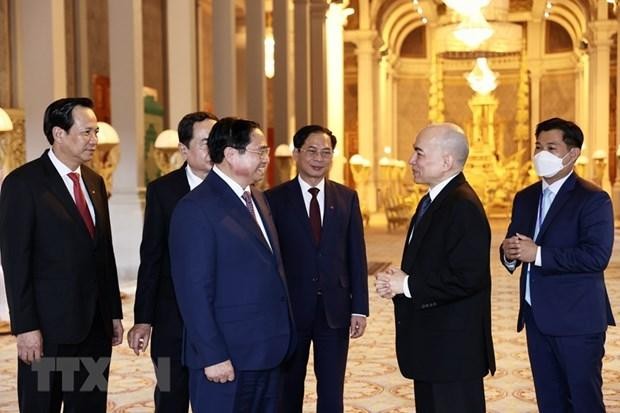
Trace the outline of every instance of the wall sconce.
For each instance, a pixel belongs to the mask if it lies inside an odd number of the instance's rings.
[[[589,160],[586,156],[582,154],[578,158],[575,164],[575,168],[578,175],[585,178],[585,174],[587,166],[589,162]]]
[[[0,108],[0,132],[4,132],[13,130],[13,123],[7,112],[4,109]]]
[[[164,175],[179,167],[183,164],[183,160],[178,151],[179,140],[177,130],[167,129],[161,132],[157,137],[154,144],[154,151],[153,151],[155,162],[162,175]]]
[[[275,71],[275,42],[273,32],[273,26],[272,22],[271,13],[267,13],[266,24],[264,44],[264,66],[265,76],[270,79],[274,77]]]
[[[593,180],[598,186],[602,186],[602,183],[606,167],[607,162],[606,161],[606,153],[603,149],[599,149],[592,154],[592,158],[594,163]]]
[[[89,163],[91,167],[101,175],[104,179],[108,196],[109,198],[112,194],[113,182],[112,177],[120,158],[120,152],[119,145],[120,141],[119,136],[115,129],[109,124],[105,122],[97,122],[99,130],[97,135],[98,139],[97,147],[93,157]]]
[[[370,217],[368,205],[368,181],[370,176],[371,162],[359,154],[355,154],[349,159],[349,163],[356,189],[360,198],[360,207],[364,223],[367,225]]]

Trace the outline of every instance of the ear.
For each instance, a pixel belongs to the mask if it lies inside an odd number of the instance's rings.
[[[52,129],[52,135],[54,139],[54,142],[62,140],[62,138],[66,135],[66,131],[64,131],[61,127],[57,126],[54,126]]]
[[[294,148],[292,152],[292,157],[295,162],[296,163],[297,163],[300,155],[300,152],[298,148]]]
[[[454,156],[450,154],[446,154],[443,158],[443,164],[444,170],[451,170],[454,164]]]
[[[181,155],[183,156],[184,160],[187,160],[188,153],[189,149],[182,143],[179,143],[178,145],[178,149]]]
[[[231,147],[226,147],[224,150],[224,159],[231,163],[238,153],[239,152],[235,149]]]
[[[581,154],[581,149],[576,147],[574,147],[569,150],[570,155],[569,158],[570,158],[569,162],[573,161],[576,162],[576,161],[579,157]]]

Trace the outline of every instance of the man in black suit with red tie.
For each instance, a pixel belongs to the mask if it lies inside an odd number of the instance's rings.
[[[151,348],[151,357],[156,369],[157,383],[154,394],[155,408],[156,413],[176,413],[187,412],[189,407],[188,370],[181,363],[181,357],[183,325],[177,303],[170,273],[170,259],[168,249],[168,240],[170,219],[175,206],[180,199],[202,182],[213,166],[208,151],[207,141],[212,127],[217,122],[217,116],[207,112],[195,112],[184,116],[178,124],[179,150],[186,162],[182,167],[157,179],[148,185],[146,195],[146,205],[142,240],[140,252],[141,260],[138,275],[134,311],[134,326],[129,330],[127,338],[129,345],[137,355],[141,351],[145,351],[152,333]]]
[[[284,364],[280,409],[281,413],[301,413],[303,408],[304,384],[311,342],[314,350],[314,368],[317,379],[317,413],[335,413],[343,411],[344,380],[350,338],[360,338],[364,333],[369,312],[366,258],[363,227],[358,197],[355,191],[326,178],[330,168],[336,139],[330,130],[319,125],[307,125],[296,132],[293,139],[294,149],[293,154],[299,174],[296,178],[266,192],[281,243],[283,262],[287,279],[298,340],[292,359]]]
[[[463,170],[469,151],[467,140],[461,128],[451,123],[429,125],[418,134],[409,163],[416,183],[429,185],[429,193],[422,198],[409,228],[400,268],[392,267],[377,276],[377,291],[382,297],[393,298],[396,324],[396,351],[399,365],[402,375],[414,380],[415,405],[417,413],[485,413],[485,403],[483,377],[496,371],[491,333],[490,228],[481,202],[463,174]]]
[[[17,337],[18,365],[18,396],[20,413],[59,412],[63,403],[65,412],[105,412],[111,347],[121,343],[123,334],[121,302],[111,236],[106,188],[103,179],[84,164],[92,158],[96,147],[98,127],[92,101],[88,98],[64,98],[51,103],[46,110],[43,128],[51,147],[40,157],[16,169],[5,178],[0,196],[0,247],[11,320],[11,331]]]

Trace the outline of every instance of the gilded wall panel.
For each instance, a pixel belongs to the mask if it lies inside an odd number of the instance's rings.
[[[575,119],[575,75],[571,73],[565,74],[549,74],[542,76],[540,84],[540,119],[542,120],[554,117],[560,117],[566,119]]]
[[[428,79],[412,78],[403,78],[398,80],[397,97],[397,104],[398,112],[396,129],[397,137],[397,147],[393,157],[407,162],[412,152],[412,145],[418,132],[429,123],[428,119],[429,83]],[[405,174],[405,180],[411,180],[410,174]]]

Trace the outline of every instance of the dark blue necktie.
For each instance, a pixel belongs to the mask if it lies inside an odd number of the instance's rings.
[[[427,193],[421,200],[417,207],[416,212],[414,224],[414,228],[417,227],[421,220],[424,215],[430,206],[431,202],[431,200],[429,194]]]

